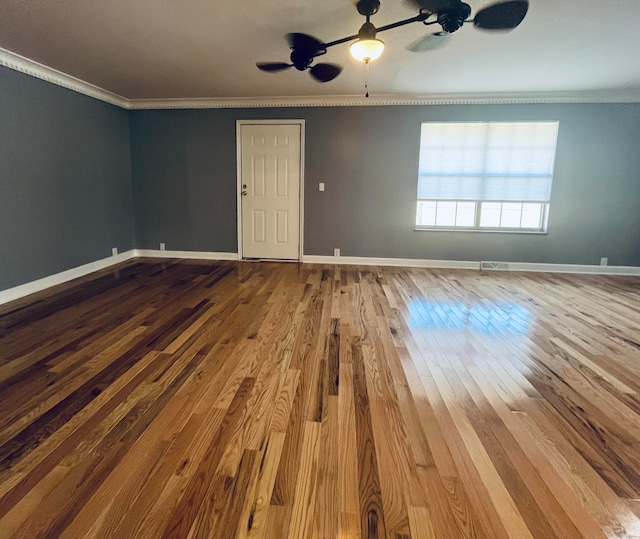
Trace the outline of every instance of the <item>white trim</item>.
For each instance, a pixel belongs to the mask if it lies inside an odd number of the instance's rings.
[[[481,262],[471,261],[438,260],[418,259],[388,258],[357,257],[305,255],[301,262],[314,264],[349,265],[378,266],[389,266],[435,268],[452,269],[464,269],[481,270]],[[640,267],[587,265],[531,263],[495,262],[493,264],[504,264],[508,267],[501,269],[495,268],[490,271],[511,271],[557,273],[590,274],[599,275],[628,275],[633,276],[640,275]]]
[[[453,269],[472,269],[477,270],[481,267],[479,262],[467,261],[439,260],[391,258],[354,257],[344,256],[335,257],[330,256],[304,255],[302,262],[306,263],[315,264],[352,265],[377,266],[414,267]]]
[[[306,121],[301,119],[300,130],[300,157],[299,186],[299,244],[298,261],[301,261],[304,253],[304,201],[305,189],[304,191],[305,181],[305,165],[306,143]]]
[[[130,108],[131,101],[123,97],[77,78],[2,48],[0,48],[0,65],[29,75],[94,98],[126,109]]]
[[[228,260],[235,261],[239,260],[238,253],[226,252],[212,252],[190,251],[175,251],[161,250],[139,249],[135,251],[137,257],[160,258],[190,259],[199,260]]]
[[[242,142],[242,125],[238,119],[236,122],[236,153],[237,171],[236,175],[237,179],[237,199],[236,210],[237,245],[238,259],[243,259],[242,214],[242,177],[242,168],[241,164],[242,160],[241,152]]]
[[[571,264],[556,264],[534,263],[515,263],[509,262],[509,271],[537,272],[544,273],[562,273],[583,274],[606,275],[632,275],[630,276],[640,275],[640,267],[622,266],[581,265]]]
[[[156,99],[129,99],[0,47],[0,65],[21,72],[57,85],[120,107],[129,110],[172,109],[260,108],[305,107],[362,106],[417,105],[521,104],[630,103],[640,103],[640,90],[632,90],[549,92],[465,94],[384,94],[365,98],[361,95],[324,96],[254,97],[186,98]]]
[[[242,203],[242,157],[241,153],[242,143],[242,126],[247,125],[298,125],[300,128],[300,144],[299,197],[299,233],[298,260],[302,261],[304,242],[304,197],[305,145],[306,141],[305,136],[305,119],[269,119],[265,120],[236,120],[236,148],[237,170],[237,233],[238,259],[243,260]]]
[[[640,91],[630,90],[627,91],[593,92],[549,92],[470,94],[435,94],[431,95],[409,94],[385,94],[365,98],[361,95],[323,96],[257,97],[202,98],[196,99],[158,99],[130,100],[128,109],[188,109],[308,107],[364,106],[423,105],[511,104],[564,104],[587,103],[640,103]]]
[[[271,119],[249,120],[237,120],[236,123],[237,126],[246,125],[304,125],[306,120],[302,119],[291,119],[283,118],[281,119]]]
[[[138,253],[134,250],[130,250],[120,254],[89,263],[43,278],[11,288],[6,290],[0,291],[0,305],[19,299],[26,296],[92,273],[126,261],[136,257]]]

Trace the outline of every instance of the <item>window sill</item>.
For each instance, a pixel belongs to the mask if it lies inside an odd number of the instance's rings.
[[[501,229],[480,229],[476,228],[448,227],[416,227],[413,231],[424,232],[422,231],[431,232],[456,232],[487,233],[510,234],[544,235],[548,235],[548,231],[532,230]]]

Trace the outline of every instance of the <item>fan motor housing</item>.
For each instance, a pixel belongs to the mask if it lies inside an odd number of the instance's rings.
[[[302,71],[308,69],[315,55],[311,52],[299,49],[294,49],[290,55],[290,59],[292,63],[297,70]]]
[[[359,0],[356,5],[356,7],[359,13],[364,16],[369,16],[373,15],[379,11],[380,5],[380,0]]]
[[[437,20],[438,22],[446,33],[452,33],[460,29],[471,14],[471,8],[467,3],[462,3],[458,6],[438,13]]]

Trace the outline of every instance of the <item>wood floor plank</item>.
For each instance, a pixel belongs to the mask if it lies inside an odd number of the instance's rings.
[[[248,513],[245,520],[241,521],[240,537],[257,538],[265,537],[266,524],[268,511],[278,466],[282,453],[285,437],[284,433],[272,431],[265,447],[262,460],[259,467],[253,497],[248,499]],[[246,521],[246,526],[241,525]]]
[[[353,386],[353,367],[351,363],[341,363],[340,368],[340,384],[338,400],[338,420],[339,424],[338,443],[338,460],[339,508],[340,512],[346,515],[360,515],[358,468],[355,415],[354,393]],[[340,529],[353,522],[353,518],[346,518]],[[354,534],[355,529],[348,532]]]
[[[640,537],[640,306],[640,277],[494,272],[416,268],[142,259],[128,262],[0,307],[0,537],[215,538],[293,539],[556,538]]]
[[[373,429],[362,349],[359,345],[352,348],[352,354],[354,370],[353,377],[355,412],[356,440],[358,463],[360,520],[361,535],[369,539],[381,538],[386,536],[386,530],[378,468],[378,460],[375,441],[373,437]]]
[[[430,515],[428,509],[425,507],[416,507],[410,506],[408,512],[409,519],[411,530],[411,534],[414,539],[436,539],[436,537]]]
[[[322,424],[321,429],[318,468],[318,480],[314,516],[314,521],[311,536],[315,538],[329,538],[338,536],[339,516],[339,505],[335,502],[339,499],[338,476],[339,455],[338,451],[339,443],[339,405],[337,396],[329,396],[326,416]]]
[[[304,425],[301,456],[301,462],[298,473],[294,503],[287,538],[292,539],[303,537],[311,537],[311,533],[316,506],[316,486],[318,482],[318,464],[320,447],[321,423],[308,421]]]

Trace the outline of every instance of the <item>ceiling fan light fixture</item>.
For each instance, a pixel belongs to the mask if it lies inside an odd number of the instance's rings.
[[[353,43],[350,48],[350,53],[355,60],[367,63],[380,57],[386,45],[381,40],[373,38],[373,39],[358,40]]]
[[[385,47],[384,42],[376,38],[376,34],[377,30],[373,24],[368,21],[360,28],[358,35],[358,40],[353,43],[350,47],[350,53],[355,60],[367,63],[380,57]]]

